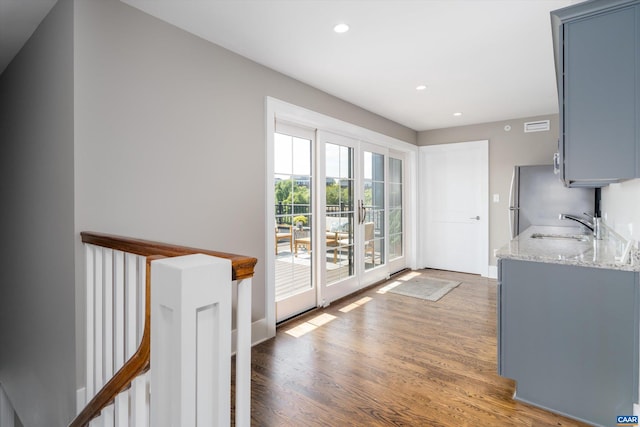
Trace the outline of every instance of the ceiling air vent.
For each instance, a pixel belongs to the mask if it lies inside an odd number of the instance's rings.
[[[550,129],[550,120],[542,120],[544,121],[525,122],[524,125],[524,131],[525,133],[532,132],[549,131]]]

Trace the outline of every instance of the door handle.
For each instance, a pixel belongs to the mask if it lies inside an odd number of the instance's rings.
[[[469,218],[469,219],[476,220],[480,220],[480,216],[477,216],[473,217]]]
[[[365,209],[363,200],[359,199],[358,202],[358,223],[361,224],[365,221],[366,213],[366,207]]]

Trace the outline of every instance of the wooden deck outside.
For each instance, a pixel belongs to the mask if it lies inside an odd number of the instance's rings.
[[[309,252],[302,248],[300,248],[297,255],[290,253],[288,242],[278,243],[278,255],[276,256],[275,269],[276,301],[309,288],[311,281],[311,257]],[[349,276],[349,267],[344,257],[334,255],[332,248],[327,251],[327,264],[326,279],[329,284]]]

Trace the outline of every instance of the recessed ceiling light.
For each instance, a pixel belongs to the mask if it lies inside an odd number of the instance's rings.
[[[460,117],[458,116],[462,116],[462,112],[456,112],[452,114],[454,115],[452,116]]]
[[[425,85],[418,85],[416,88],[417,91],[422,91],[426,89],[428,87]]]
[[[341,23],[334,26],[334,31],[337,33],[344,33],[348,31],[349,31],[349,27],[347,24]]]

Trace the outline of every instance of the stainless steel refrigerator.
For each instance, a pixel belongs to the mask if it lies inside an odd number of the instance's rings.
[[[535,165],[531,166],[516,166],[512,176],[510,200],[510,219],[511,239],[532,225],[563,226],[577,226],[576,222],[558,219],[560,213],[579,215],[586,213],[593,214],[595,205],[595,190],[591,188],[565,188],[558,175],[554,174],[553,165]]]

